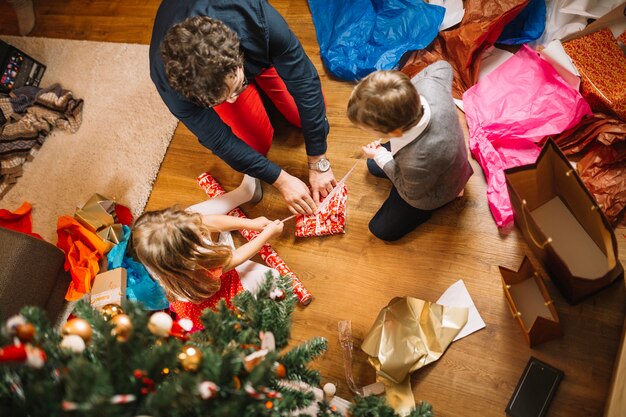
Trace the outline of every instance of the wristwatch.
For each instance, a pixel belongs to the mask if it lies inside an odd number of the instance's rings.
[[[309,163],[309,169],[316,170],[320,172],[327,172],[330,168],[330,162],[327,158],[322,158],[317,161],[313,163]]]

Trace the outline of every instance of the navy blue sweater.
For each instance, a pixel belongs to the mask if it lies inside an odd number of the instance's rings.
[[[171,112],[193,132],[202,144],[236,170],[272,183],[278,178],[281,168],[257,152],[236,136],[213,109],[197,105],[172,89],[168,83],[160,52],[160,44],[170,28],[192,16],[203,15],[220,20],[238,34],[244,53],[244,73],[250,81],[263,70],[273,66],[284,81],[288,90],[294,98],[300,114],[307,155],[314,156],[324,154],[326,150],[326,138],[329,130],[319,76],[315,68],[305,53],[300,43],[283,18],[266,0],[164,0],[158,10],[154,24],[150,48],[150,75],[159,93]]]

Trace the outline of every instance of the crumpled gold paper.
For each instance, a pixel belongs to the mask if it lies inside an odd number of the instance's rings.
[[[91,232],[95,233],[107,243],[109,247],[107,251],[123,240],[123,234],[122,225],[115,222],[114,214],[115,201],[96,193],[86,202],[82,208],[77,208],[74,217],[80,223]]]
[[[469,308],[461,307],[449,307],[410,297],[398,297],[391,300],[389,304],[381,310],[374,324],[362,344],[361,349],[370,356],[369,361],[376,370],[377,380],[386,386],[387,401],[400,415],[406,415],[416,406],[410,383],[410,373],[439,359],[449,345],[467,322]]]

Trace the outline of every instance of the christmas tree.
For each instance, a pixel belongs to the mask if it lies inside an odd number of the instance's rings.
[[[313,391],[301,387],[320,385],[320,373],[308,366],[310,362],[325,352],[328,342],[322,338],[315,338],[288,350],[284,349],[289,341],[292,314],[297,301],[291,292],[287,278],[274,279],[269,277],[256,296],[244,291],[233,299],[234,310],[228,309],[222,302],[215,311],[207,310],[202,317],[204,329],[189,335],[184,329],[186,323],[174,322],[168,314],[161,312],[150,315],[135,303],[124,307],[109,305],[98,312],[82,301],[76,305],[73,316],[59,332],[52,327],[41,309],[30,307],[22,309],[21,314],[8,320],[0,337],[0,410],[1,416],[151,416],[155,417],[228,416],[295,416],[315,399]],[[349,413],[353,416],[396,416],[381,397],[358,398]],[[338,411],[327,403],[319,402],[317,416],[341,416]],[[410,417],[433,416],[430,405],[420,404]]]

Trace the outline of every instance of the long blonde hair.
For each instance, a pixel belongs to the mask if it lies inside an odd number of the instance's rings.
[[[211,244],[210,239],[210,231],[204,223],[201,214],[186,211],[176,207],[172,207],[161,210],[148,212],[141,215],[134,223],[132,234],[132,241],[134,253],[137,259],[148,268],[164,287],[170,301],[182,298],[196,303],[201,302],[215,293],[220,287],[220,281],[209,277],[207,270],[226,265],[232,257],[232,249],[228,246]]]

